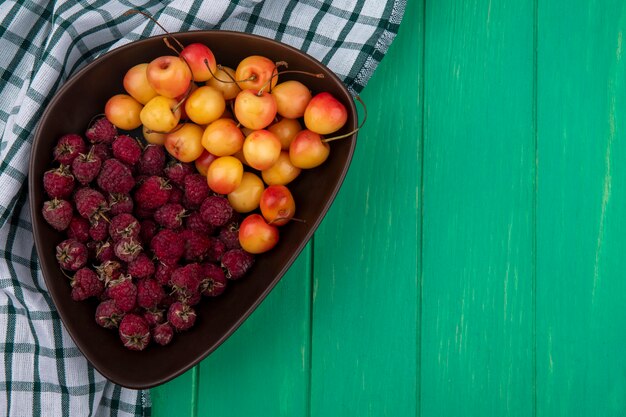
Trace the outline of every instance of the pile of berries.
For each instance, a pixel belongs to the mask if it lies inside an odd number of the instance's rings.
[[[54,149],[54,158],[58,165],[44,174],[43,185],[50,200],[45,202],[42,209],[43,218],[56,230],[65,232],[67,238],[56,246],[56,256],[60,266],[69,278],[72,299],[79,301],[94,298],[100,301],[95,313],[96,322],[107,329],[118,329],[123,345],[132,350],[143,350],[152,341],[163,346],[170,343],[175,332],[189,329],[196,321],[195,307],[203,297],[214,297],[223,293],[229,280],[235,280],[244,276],[254,262],[255,257],[241,248],[239,240],[239,217],[226,198],[211,191],[206,180],[193,165],[172,159],[161,145],[143,144],[119,130],[103,116],[96,120],[84,135],[66,134],[59,139]]]

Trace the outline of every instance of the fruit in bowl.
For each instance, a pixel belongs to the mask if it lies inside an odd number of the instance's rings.
[[[191,70],[205,59],[210,73],[189,77],[183,69],[167,73],[179,61],[158,62],[153,76],[144,76],[136,66],[147,73],[152,62],[163,56],[173,56],[160,36],[131,43],[100,57],[69,80],[51,101],[41,120],[32,149],[29,178],[32,217],[36,245],[46,283],[65,326],[87,359],[104,375],[115,382],[134,389],[156,386],[184,372],[212,352],[242,323],[278,282],[308,241],[329,208],[348,169],[355,145],[356,135],[329,143],[310,140],[310,135],[319,140],[318,124],[326,132],[344,117],[332,109],[333,120],[321,123],[325,98],[311,117],[312,126],[306,126],[306,110],[284,107],[290,96],[307,87],[312,97],[327,92],[345,107],[345,122],[333,135],[344,135],[357,129],[357,117],[352,98],[339,79],[322,64],[293,48],[265,38],[235,32],[205,31],[174,34],[183,45],[202,44],[211,50],[214,61],[200,48],[188,57]],[[175,211],[194,196],[180,191],[168,193],[167,200],[160,201],[153,190],[169,186],[134,173],[152,151],[163,144],[173,158],[186,162],[189,178],[201,179],[216,194],[232,194],[233,204],[241,209],[246,231],[235,236],[251,252],[259,252],[249,270],[235,267],[249,262],[249,254],[240,250],[221,259],[221,264],[231,275],[227,285],[220,277],[202,291],[210,295],[190,310],[191,304],[172,299],[165,318],[147,315],[155,301],[149,296],[164,288],[157,281],[163,275],[172,289],[173,271],[167,271],[167,263],[151,262],[159,249],[151,243],[148,250],[137,250],[144,233],[160,234],[181,222],[184,228],[202,227],[204,195],[189,212]],[[114,256],[132,268],[137,279],[120,273],[107,282],[95,279],[83,248],[89,250],[76,236],[98,242],[117,209],[136,202],[140,194],[146,195],[143,210],[130,209],[141,226],[138,236],[123,237],[114,245],[99,248],[99,256]],[[323,79],[298,73],[268,73],[264,60],[248,60],[239,77],[265,80],[260,84],[242,85],[242,90],[258,89],[239,115],[257,129],[235,135],[226,144],[204,136],[211,125],[222,119],[238,120],[236,102],[231,83],[219,86],[214,79],[238,78],[235,68],[249,57],[262,56],[273,63],[283,61],[299,71],[324,75]],[[93,129],[93,116],[103,112],[119,130],[109,149],[82,147],[71,134]],[[291,163],[289,142],[298,140],[269,130],[281,115],[279,110],[294,117],[311,132],[298,148],[298,164]],[[192,121],[198,106],[184,106],[191,114],[184,114],[179,104],[193,95],[193,84],[198,88],[196,104],[206,102],[218,92],[224,96],[224,109],[217,119],[202,125]],[[62,161],[68,167],[79,160],[81,176],[72,174],[71,168],[55,168],[56,186],[44,187],[45,173]],[[134,291],[143,293],[140,309],[114,300]],[[293,205],[301,222],[290,221],[275,204]],[[102,303],[92,295],[101,291],[101,284],[106,285],[109,299]],[[288,186],[289,196],[281,187],[263,197],[263,180],[267,186]],[[194,118],[203,122],[216,117],[218,108]],[[273,85],[283,94],[278,104],[271,105]],[[187,90],[168,88],[167,77],[175,84],[186,84]],[[148,134],[137,150],[133,145],[134,137],[143,138],[142,130]],[[223,223],[221,232],[232,240],[232,231]],[[185,278],[177,278],[179,291],[185,292]],[[260,124],[252,116],[261,102]],[[81,188],[83,195],[78,206],[74,189]],[[271,214],[265,219],[255,200]],[[58,185],[75,181],[69,191]],[[270,100],[270,124],[264,104]],[[146,331],[155,343],[146,347]],[[199,128],[179,128],[181,121]],[[44,204],[58,215],[47,216]],[[107,106],[111,97],[126,96]],[[165,323],[185,332],[176,334]],[[152,111],[149,103],[160,97]],[[307,147],[315,151],[307,160]],[[279,86],[287,80],[296,86]],[[206,143],[219,154],[209,153]],[[220,122],[229,130],[233,123]],[[206,230],[207,238],[218,239]],[[169,242],[166,235],[156,240]],[[66,273],[58,265],[62,259]],[[137,311],[145,314],[140,320]]]

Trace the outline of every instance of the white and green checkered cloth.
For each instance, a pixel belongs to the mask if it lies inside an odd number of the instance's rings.
[[[327,65],[342,78],[353,93],[357,93],[364,87],[398,31],[406,0],[246,0],[231,2],[222,0],[192,1],[91,0],[78,2],[67,0],[0,0],[0,323],[2,360],[0,364],[0,415],[25,416],[150,415],[149,393],[121,388],[108,381],[93,369],[77,349],[61,323],[43,280],[33,242],[26,183],[27,169],[33,134],[43,110],[57,89],[78,69],[98,56],[123,44],[162,33],[155,24],[138,15],[122,16],[128,9],[137,8],[152,14],[170,32],[217,28],[253,33],[276,39],[307,52]]]

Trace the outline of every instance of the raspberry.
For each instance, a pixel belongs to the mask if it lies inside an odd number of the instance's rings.
[[[155,209],[167,203],[172,186],[164,178],[156,176],[152,176],[148,178],[139,186],[134,195],[136,204],[141,207],[147,209]]]
[[[156,307],[165,295],[163,288],[158,284],[156,280],[149,278],[147,278],[140,281],[137,286],[137,302],[139,306],[148,309],[152,309]]]
[[[191,230],[185,230],[181,233],[181,237],[184,242],[185,247],[185,251],[183,256],[185,260],[192,261],[201,261],[207,257],[211,242],[209,238],[205,235]]]
[[[61,165],[59,168],[50,170],[44,173],[43,180],[44,189],[51,198],[65,199],[71,196],[74,189],[75,183],[74,177],[70,172],[67,166]]]
[[[168,200],[169,203],[175,203],[182,204],[184,195],[183,190],[177,186],[173,185],[171,190],[169,199]]]
[[[239,224],[236,222],[231,222],[227,224],[227,225],[220,229],[219,235],[219,239],[224,243],[227,249],[237,249],[241,248],[239,240]]]
[[[181,227],[183,223],[183,219],[186,215],[186,211],[180,204],[172,203],[167,203],[156,210],[154,214],[154,220],[162,226],[169,229],[175,229]]]
[[[195,211],[190,213],[190,214],[185,220],[185,229],[192,230],[196,232],[204,234],[208,236],[214,233],[214,228],[208,224],[203,221],[200,212]]]
[[[142,247],[138,241],[134,238],[131,237],[127,238],[123,238],[116,242],[114,248],[114,252],[117,257],[121,260],[125,262],[131,262],[135,260],[142,251]]]
[[[72,289],[71,294],[72,299],[76,301],[81,301],[91,297],[98,297],[104,291],[104,285],[102,281],[100,281],[96,273],[92,270],[88,268],[80,268],[75,274],[71,282]]]
[[[122,320],[119,326],[119,335],[125,347],[131,350],[141,351],[148,346],[151,337],[149,327],[145,320],[140,316],[133,314],[127,314]]]
[[[86,145],[82,137],[76,134],[66,134],[59,139],[53,151],[53,155],[55,160],[64,165],[71,165],[72,161],[81,153],[85,153],[87,150]]]
[[[166,158],[164,147],[159,145],[149,144],[151,145],[146,146],[138,163],[138,172],[141,174],[151,176],[159,176],[164,174],[164,170]]]
[[[112,260],[103,262],[100,266],[95,267],[97,273],[101,281],[103,281],[107,287],[110,282],[114,281],[120,278],[124,272],[122,266],[119,262]]]
[[[152,209],[148,209],[141,207],[136,207],[134,210],[134,214],[138,219],[143,220],[149,220],[153,219],[155,211],[157,210]]]
[[[102,160],[93,153],[93,148],[86,154],[81,154],[72,161],[72,172],[78,182],[84,185],[86,185],[96,178],[101,168]]]
[[[190,298],[199,291],[200,281],[202,270],[199,264],[193,263],[194,264],[189,264],[183,267],[178,268],[172,273],[170,281],[173,291],[180,297],[184,299]]]
[[[109,229],[109,234],[114,242],[116,242],[124,238],[131,238],[135,239],[138,238],[140,231],[140,225],[138,220],[130,214],[125,213],[114,216],[110,221],[108,231]]]
[[[110,144],[114,140],[117,135],[117,130],[115,126],[105,117],[101,117],[95,121],[89,129],[85,132],[85,136],[93,143],[97,143]]]
[[[155,308],[153,309],[149,309],[143,312],[143,317],[151,328],[164,322],[164,310],[162,309]]]
[[[88,241],[90,237],[89,232],[90,225],[88,221],[83,218],[78,216],[74,216],[71,220],[67,229],[67,236],[70,238],[74,238],[80,242],[84,243]]]
[[[108,237],[107,224],[105,220],[101,219],[96,219],[91,222],[89,230],[89,234],[92,239],[99,242],[107,239]]]
[[[207,260],[214,262],[219,262],[224,254],[227,250],[225,243],[218,238],[210,237],[210,243],[209,250],[207,254]]]
[[[160,306],[166,309],[170,309],[169,308],[174,302],[178,301],[175,295],[174,294],[168,293],[161,301]]]
[[[74,200],[78,213],[83,217],[87,219],[93,218],[98,219],[101,213],[107,209],[107,205],[106,200],[101,193],[91,188],[86,187],[78,189],[74,196]]]
[[[96,246],[95,257],[98,261],[103,263],[107,261],[111,261],[115,259],[115,256],[113,246],[109,240],[102,242],[96,242]]]
[[[153,261],[144,253],[140,253],[136,259],[128,264],[127,268],[127,272],[134,278],[146,278],[152,276],[155,272],[155,267]]]
[[[221,266],[225,269],[227,278],[234,280],[242,278],[254,263],[254,256],[251,254],[241,249],[234,249],[226,252],[221,259]]]
[[[179,234],[169,229],[165,229],[158,232],[153,238],[151,242],[151,248],[156,258],[166,263],[176,263],[182,256],[185,250],[184,243]]]
[[[195,168],[190,164],[178,162],[173,162],[168,165],[165,169],[165,174],[168,179],[173,183],[178,185],[182,187],[184,183],[184,179],[187,175],[192,174],[196,172]]]
[[[158,344],[164,346],[170,343],[173,337],[173,327],[168,323],[163,323],[154,327],[152,331],[152,339]]]
[[[104,161],[104,162],[97,178],[97,185],[103,190],[109,193],[117,193],[128,194],[135,185],[135,181],[132,175],[130,168],[118,160],[116,159],[109,159]]]
[[[140,228],[139,239],[143,247],[149,247],[151,241],[154,236],[158,230],[158,226],[153,220],[147,219],[146,220],[142,220],[140,224]]]
[[[58,244],[56,248],[56,257],[61,267],[66,270],[76,271],[85,266],[88,258],[88,252],[85,245],[75,239],[67,239]]]
[[[112,142],[112,150],[114,157],[123,162],[131,166],[137,163],[141,157],[142,150],[139,144],[136,140],[131,137],[127,135],[120,135]]]
[[[43,206],[42,213],[44,218],[55,230],[60,231],[64,230],[72,226],[73,217],[72,216],[73,210],[72,206],[68,201],[56,199],[50,201],[46,201]],[[69,230],[68,235],[72,232]]]
[[[201,215],[204,222],[213,226],[216,227],[224,226],[232,216],[233,210],[226,198],[215,196],[207,197],[202,204],[200,210]]]
[[[98,324],[103,327],[108,329],[117,328],[124,314],[115,304],[115,300],[105,300],[100,303],[96,308],[95,319]]]
[[[158,263],[156,269],[155,274],[155,278],[160,285],[165,286],[170,284],[170,279],[173,271],[178,268],[178,265],[172,264]]]
[[[195,322],[196,318],[196,314],[193,308],[180,302],[175,302],[169,307],[167,317],[168,317],[168,321],[177,331],[181,331],[186,330],[193,326]]]
[[[94,144],[96,145],[92,145],[91,150],[95,156],[97,156],[101,161],[105,161],[112,158],[113,155],[109,146],[104,144]]]
[[[194,293],[190,296],[186,297],[180,293],[176,293],[177,300],[175,301],[179,301],[184,303],[190,306],[192,306],[196,305],[201,301],[202,297],[201,293],[199,291]]]
[[[125,194],[117,193],[113,193],[108,195],[108,202],[110,214],[114,216],[118,215],[122,213],[132,213],[134,204],[132,200],[129,195]]]
[[[227,279],[222,268],[215,264],[209,263],[201,264],[200,290],[203,296],[209,296],[213,297],[222,294],[225,290],[227,283]]]
[[[210,191],[206,178],[199,174],[189,174],[184,179],[184,193],[185,201],[187,204],[187,208],[198,208],[209,195]]]
[[[134,309],[136,305],[137,289],[130,276],[128,275],[121,275],[120,277],[108,283],[107,294],[111,299],[115,300],[116,306],[125,313]]]

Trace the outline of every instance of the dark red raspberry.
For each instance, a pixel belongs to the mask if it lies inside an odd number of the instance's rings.
[[[153,238],[151,242],[151,248],[156,258],[165,263],[176,263],[182,256],[185,250],[184,243],[181,238],[181,235],[169,229],[165,229],[158,232]]]
[[[142,150],[139,144],[136,140],[131,137],[127,135],[120,135],[112,142],[112,150],[114,157],[123,162],[127,164],[132,166],[138,162],[142,154]]]
[[[184,183],[184,179],[187,175],[196,173],[195,167],[191,164],[179,162],[174,162],[167,165],[165,169],[165,174],[168,179],[173,183],[179,186],[183,187]]]
[[[196,232],[204,234],[208,236],[212,235],[214,231],[213,227],[203,221],[200,212],[194,211],[189,214],[189,215],[185,220],[185,229],[192,230]]]
[[[187,297],[180,293],[175,293],[177,300],[175,301],[179,301],[184,303],[190,306],[192,306],[196,305],[201,301],[202,297],[201,293],[199,291],[194,293],[191,296]]]
[[[107,287],[110,282],[114,281],[120,278],[124,272],[122,265],[119,262],[112,260],[108,261],[105,261],[100,265],[95,268],[100,280],[104,282]]]
[[[119,309],[115,304],[115,300],[110,299],[101,302],[96,308],[95,319],[98,324],[103,327],[108,329],[117,328],[125,313]]]
[[[191,307],[180,302],[174,302],[169,308],[167,316],[168,318],[168,322],[178,331],[183,331],[188,329],[194,325],[196,319],[196,315],[195,310]]]
[[[156,210],[154,214],[154,220],[162,226],[169,229],[175,229],[180,228],[183,224],[183,219],[186,215],[186,211],[181,204],[173,203],[167,203]]]
[[[234,280],[238,279],[244,276],[254,263],[254,256],[251,254],[241,249],[233,249],[225,252],[221,259],[221,266],[225,269],[227,278]]]
[[[182,204],[183,200],[184,194],[182,189],[175,185],[173,185],[172,188],[168,202],[171,203],[175,203]]]
[[[201,206],[200,211],[203,221],[211,226],[218,227],[224,226],[232,216],[233,210],[226,198],[215,196],[210,196],[204,200]]]
[[[157,307],[157,306],[165,295],[164,291],[161,285],[158,284],[157,281],[151,278],[145,278],[147,279],[140,280],[137,286],[137,302],[139,306],[148,309],[152,309]]]
[[[156,210],[154,209],[148,209],[141,207],[135,207],[134,212],[133,212],[136,218],[142,220],[153,220],[154,214]]]
[[[72,172],[76,180],[83,185],[86,185],[96,178],[100,170],[102,162],[100,158],[93,153],[93,147],[87,154],[81,154],[72,161]]]
[[[139,186],[134,195],[135,203],[139,206],[146,209],[156,209],[167,203],[170,195],[171,186],[165,178],[154,176],[148,178]]]
[[[166,293],[166,295],[162,300],[160,304],[160,308],[161,306],[167,310],[174,302],[178,301],[176,295],[171,293]]]
[[[149,325],[151,327],[153,327],[163,323],[165,317],[165,313],[163,309],[155,308],[153,309],[149,309],[143,312],[143,317]]]
[[[59,168],[53,169],[45,172],[44,174],[43,181],[44,189],[51,198],[65,199],[71,196],[75,186],[75,181],[74,177],[70,172],[68,167],[62,164]]]
[[[45,220],[57,231],[62,231],[72,226],[73,212],[72,206],[68,201],[60,200],[55,198],[55,199],[45,202],[43,206],[42,213]],[[68,234],[72,232],[69,230]]]
[[[194,263],[175,269],[171,276],[170,283],[174,292],[184,299],[190,298],[195,294],[199,293],[200,280],[202,273],[202,269],[199,264]]]
[[[132,214],[126,213],[122,213],[117,215],[110,220],[109,227],[109,234],[113,241],[116,242],[124,238],[138,238],[140,231],[140,223]]]
[[[55,160],[62,164],[69,166],[76,157],[81,153],[87,153],[87,148],[85,142],[82,137],[76,134],[66,134],[60,138],[53,151],[53,155]]]
[[[160,262],[157,265],[155,273],[155,278],[159,284],[163,286],[170,285],[170,279],[173,272],[175,270],[179,267],[177,264],[168,264]]]
[[[83,187],[76,191],[74,198],[75,205],[78,212],[81,216],[87,219],[99,219],[100,215],[108,208],[105,197],[99,192],[94,189],[86,187]]]
[[[87,242],[90,238],[89,231],[90,226],[89,222],[85,219],[78,216],[74,216],[71,220],[67,230],[67,234],[69,238],[73,238],[83,243]]]
[[[224,243],[227,249],[237,249],[241,248],[239,237],[239,224],[236,222],[231,222],[226,225],[220,229],[219,235],[219,239]]]
[[[138,163],[138,170],[139,174],[151,176],[160,176],[164,174],[164,170],[166,158],[166,154],[163,146],[151,144],[146,146]]]
[[[134,238],[131,237],[127,238],[123,238],[116,242],[114,246],[114,252],[117,257],[121,260],[125,262],[131,262],[135,260],[142,251],[142,247],[140,243]]]
[[[158,230],[157,224],[153,220],[147,219],[140,222],[140,228],[139,239],[141,242],[143,247],[149,247],[152,239]]]
[[[206,177],[199,174],[189,174],[184,179],[184,200],[186,203],[188,208],[196,208],[200,207],[205,199],[209,196],[210,192]]]
[[[75,239],[67,239],[58,244],[56,248],[56,257],[59,264],[64,270],[76,271],[86,265],[88,257],[88,252],[86,246]]]
[[[90,236],[93,240],[98,242],[106,240],[108,237],[108,230],[107,223],[103,218],[93,219],[90,224],[89,233]]]
[[[97,143],[108,144],[112,143],[117,135],[117,129],[106,117],[102,117],[97,119],[85,133],[85,136],[93,143]]]
[[[97,185],[103,190],[109,193],[117,193],[128,194],[135,185],[135,181],[132,175],[130,168],[118,160],[116,159],[108,159],[103,162],[100,172],[97,178]]]
[[[222,268],[215,264],[209,263],[205,263],[201,265],[200,292],[201,290],[202,295],[214,297],[220,295],[225,291],[227,283],[227,279]]]
[[[112,158],[113,157],[112,152],[109,146],[105,144],[96,144],[91,147],[91,152],[92,150],[93,154],[100,158],[101,161],[105,161]]]
[[[100,280],[95,272],[88,268],[80,268],[75,274],[71,282],[72,289],[71,294],[72,299],[76,301],[81,301],[91,297],[99,297],[104,289],[104,283]]]
[[[151,277],[155,272],[155,267],[153,261],[144,253],[140,253],[134,261],[130,262],[127,267],[127,271],[132,277],[137,279]]]
[[[152,331],[152,338],[154,342],[160,345],[164,346],[170,343],[173,337],[173,333],[174,333],[172,325],[168,323],[163,323],[154,327]]]
[[[190,230],[184,230],[181,235],[185,245],[184,259],[188,261],[201,261],[207,257],[211,242],[209,237],[203,234]]]
[[[113,246],[111,242],[108,240],[103,242],[95,242],[96,244],[95,258],[100,262],[113,261],[115,257]]]
[[[210,243],[209,250],[207,254],[207,260],[218,263],[220,261],[223,255],[227,250],[225,243],[218,238],[214,237],[209,237]]]
[[[137,289],[130,276],[128,275],[121,275],[120,277],[108,283],[107,294],[111,299],[115,300],[116,306],[125,313],[134,309],[136,305]]]
[[[149,344],[151,336],[149,326],[143,318],[135,314],[127,314],[122,320],[119,326],[119,335],[125,347],[131,350],[140,351],[145,349]]]
[[[134,205],[132,200],[128,194],[114,193],[108,196],[109,211],[112,216],[118,215],[122,213],[132,213]]]

